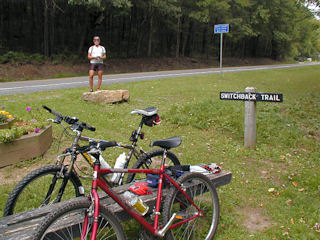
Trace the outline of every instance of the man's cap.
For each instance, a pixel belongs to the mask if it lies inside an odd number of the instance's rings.
[[[100,40],[100,37],[98,36],[94,36],[93,40]]]

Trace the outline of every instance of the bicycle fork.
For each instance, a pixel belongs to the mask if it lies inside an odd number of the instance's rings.
[[[90,230],[88,227],[89,221],[89,217],[93,217],[92,232],[90,240],[96,240],[97,230],[98,230],[99,218],[99,211],[100,201],[99,196],[97,192],[97,186],[98,188],[97,180],[99,176],[98,171],[100,167],[100,162],[99,164],[97,160],[94,165],[93,177],[91,194],[90,195],[90,199],[92,202],[92,204],[87,213],[85,216],[83,227],[82,229],[81,240],[85,240],[87,235]]]

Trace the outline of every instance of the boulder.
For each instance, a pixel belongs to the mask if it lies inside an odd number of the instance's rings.
[[[83,93],[82,98],[82,100],[94,102],[113,103],[121,102],[126,101],[129,99],[130,95],[128,90],[99,90],[101,91],[91,92],[87,92]]]

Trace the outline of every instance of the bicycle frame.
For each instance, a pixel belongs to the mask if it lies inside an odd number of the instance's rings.
[[[76,148],[80,147],[78,142],[81,140],[90,142],[92,140],[99,142],[104,140],[99,140],[92,138],[82,136],[83,129],[87,129],[93,131],[96,129],[90,126],[85,123],[79,123],[77,118],[71,118],[60,114],[51,109],[46,106],[42,106],[51,113],[56,116],[56,119],[48,119],[54,123],[61,124],[63,129],[63,133],[69,128],[76,133],[73,139],[71,147],[64,151],[64,153],[58,156],[56,163],[57,166],[61,166],[61,171],[53,177],[45,199],[42,204],[45,205],[50,201],[51,195],[57,182],[57,178],[64,174],[64,178],[58,193],[56,200],[56,202],[60,202],[66,186],[68,182],[70,174],[74,171],[74,165],[78,155],[81,154],[88,164],[92,167],[94,167],[94,161],[93,156],[89,153],[76,153]],[[116,147],[122,148],[129,149],[129,152],[126,158],[126,162],[124,167],[126,170],[133,154],[137,159],[145,152],[141,147],[140,151],[136,149],[139,136],[142,140],[144,135],[141,131],[144,124],[143,117],[141,118],[138,129],[133,131],[130,138],[131,145],[127,145],[119,143]],[[65,157],[71,154],[71,161],[68,166],[64,164]],[[79,186],[79,194],[84,196],[84,190],[83,186]],[[124,173],[121,175],[119,181],[115,184],[121,185],[124,177]],[[73,125],[70,127],[65,127],[62,123],[63,120],[70,125]],[[64,172],[66,166],[68,171]],[[146,163],[147,168],[149,163]]]
[[[126,149],[130,150],[128,153],[126,157],[126,163],[124,166],[125,170],[128,166],[132,156],[133,155],[138,159],[143,154],[147,152],[145,151],[140,147],[139,151],[136,149],[138,140],[140,135],[144,133],[141,132],[144,122],[141,118],[138,129],[134,131],[131,137],[134,138],[131,140],[132,144],[130,145],[119,143],[117,147]],[[87,137],[81,136],[81,133],[77,133],[76,139],[74,141],[73,146],[76,146],[79,140],[89,141],[91,138]],[[85,153],[86,154],[81,154],[90,165],[93,166],[94,164],[89,154]],[[125,174],[121,174],[121,176],[118,182],[118,185],[121,185]],[[99,142],[104,140],[93,139],[92,137],[92,139]]]
[[[68,154],[65,154],[59,155],[56,164],[62,167],[64,160],[60,160],[60,158],[71,155],[71,160],[66,174],[64,180],[61,185],[57,198],[56,202],[60,202],[66,186],[69,179],[69,174],[73,171],[75,162],[78,154],[72,153]],[[139,152],[136,149],[136,142],[138,141],[134,141],[132,145],[127,145],[119,144],[120,149],[121,148],[130,149],[130,150],[127,156],[125,168],[127,168],[129,163],[132,156],[133,155],[135,155],[138,160],[139,156]],[[53,177],[52,182],[46,196],[44,204],[47,204],[50,199],[50,195],[52,194],[53,189],[56,182],[56,177]],[[81,153],[84,159],[88,162],[90,166],[94,166],[94,163],[92,159],[92,155],[88,153]],[[79,135],[81,135],[81,132],[78,132],[75,140],[72,146],[78,146],[77,142],[78,144]],[[121,185],[125,174],[121,174],[121,176],[117,184]],[[84,190],[79,194],[84,195]],[[142,149],[140,149],[141,153],[144,152]],[[89,138],[86,138],[87,141],[89,141]]]
[[[141,147],[139,152],[136,148],[139,136],[140,136],[143,125],[142,119],[139,125],[138,130],[135,131],[135,135],[133,137],[132,144],[130,145],[119,143],[117,147],[126,149],[130,150],[127,155],[126,159],[126,163],[124,167],[125,168],[127,168],[131,159],[132,155],[134,155],[138,160],[141,155],[142,154],[146,153]],[[100,141],[104,141],[105,140],[96,139],[83,136],[81,131],[74,131],[76,132],[76,136],[74,137],[73,142],[70,148],[74,148],[79,146],[78,142],[81,140],[89,142],[91,139],[98,142]],[[93,167],[94,163],[92,159],[90,154],[86,153],[81,153],[81,154],[86,161],[87,161],[89,165]],[[66,156],[63,154],[59,156],[57,160],[56,165],[62,166],[64,161],[64,157],[62,160],[60,158]],[[71,163],[68,168],[68,172],[71,172],[73,168],[74,163],[76,159],[75,159],[71,161]],[[118,184],[121,185],[123,180],[124,174],[122,174],[119,180]]]
[[[193,201],[179,185],[177,182],[164,172],[165,166],[166,154],[167,150],[165,150],[163,158],[160,169],[117,169],[113,168],[107,169],[100,169],[100,165],[99,161],[95,161],[93,175],[91,195],[93,198],[90,200],[94,202],[94,223],[93,223],[91,240],[95,240],[98,226],[99,210],[100,199],[97,190],[98,186],[105,192],[126,211],[135,219],[143,225],[148,231],[157,236],[164,236],[167,230],[174,228],[191,220],[195,218],[203,215],[203,211],[199,209],[197,205]],[[112,189],[100,176],[109,173],[138,173],[153,174],[160,175],[158,184],[156,204],[155,211],[155,216],[153,226],[148,222],[130,206],[116,193]],[[175,218],[175,213],[171,218],[168,223],[159,230],[159,219],[161,204],[162,193],[164,177],[168,179],[173,186],[177,188],[198,211],[198,214],[183,220],[175,224],[172,224]],[[87,230],[88,215],[86,215],[84,222],[82,233],[85,234]],[[83,239],[84,235],[80,238]]]

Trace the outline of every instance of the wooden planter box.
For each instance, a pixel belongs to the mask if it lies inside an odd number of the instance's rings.
[[[15,121],[14,117],[13,119],[10,120],[6,123],[0,123],[0,129],[7,129],[11,128],[13,124]]]
[[[2,167],[16,163],[20,161],[26,160],[43,155],[47,151],[51,144],[52,140],[52,126],[50,125],[40,130],[39,133],[33,133],[20,137],[20,138],[8,143],[0,143],[0,167]]]

